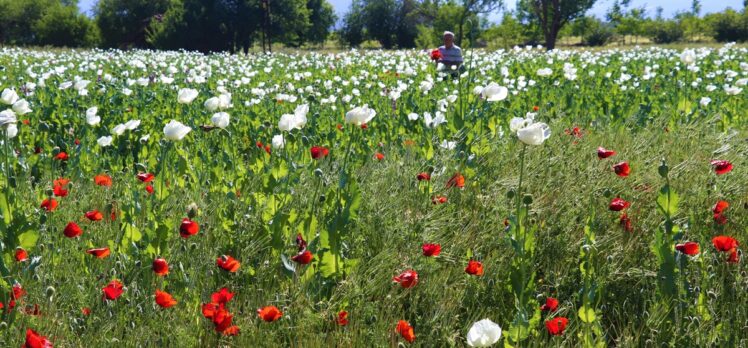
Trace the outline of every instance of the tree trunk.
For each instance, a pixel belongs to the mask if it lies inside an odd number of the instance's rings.
[[[552,50],[555,48],[558,34],[558,30],[553,28],[551,28],[545,35],[545,45],[547,50]]]

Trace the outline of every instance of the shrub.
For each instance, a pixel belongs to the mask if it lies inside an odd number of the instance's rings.
[[[681,41],[684,37],[684,31],[681,26],[677,23],[673,21],[659,21],[652,24],[650,35],[653,41],[658,44],[672,43],[674,42]]]
[[[584,44],[591,46],[604,46],[612,40],[614,34],[613,29],[605,25],[603,25],[596,28],[584,37]]]
[[[729,9],[721,13],[717,13],[707,16],[707,20],[711,26],[714,39],[719,42],[741,42],[748,41],[748,14],[745,10],[742,14],[731,9]]]

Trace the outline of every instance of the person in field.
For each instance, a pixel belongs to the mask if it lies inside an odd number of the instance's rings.
[[[443,64],[447,70],[453,70],[453,66],[455,67],[454,70],[460,68],[463,62],[462,53],[461,48],[454,44],[454,33],[449,31],[445,31],[443,35],[443,40],[444,44],[438,48],[440,55],[440,59],[436,62]]]

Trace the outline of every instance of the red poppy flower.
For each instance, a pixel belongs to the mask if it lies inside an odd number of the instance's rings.
[[[725,160],[713,160],[710,162],[713,167],[716,174],[719,175],[725,174],[730,172],[733,168],[733,166],[729,161]]]
[[[199,231],[199,227],[198,223],[187,218],[184,218],[180,226],[180,236],[183,238],[187,238],[191,236],[196,235]]]
[[[377,153],[376,152],[375,157],[378,161],[382,161],[385,157],[385,155],[381,153]]]
[[[471,275],[482,276],[484,273],[483,266],[481,262],[473,260],[469,260],[467,267],[465,268],[465,272]]]
[[[406,270],[397,276],[393,277],[393,281],[398,283],[404,288],[412,288],[417,284],[418,280],[418,275],[416,271],[412,270]]]
[[[219,290],[220,291],[215,292],[211,295],[211,299],[212,303],[218,304],[220,305],[224,305],[227,303],[234,297],[235,293],[231,292],[225,287],[224,287]]]
[[[305,250],[290,258],[295,262],[305,265],[310,263],[313,259],[313,255],[310,251],[306,250]]]
[[[150,194],[152,194],[154,191],[154,189],[152,185],[147,185],[145,188],[146,191]]]
[[[169,268],[168,264],[166,260],[162,258],[156,258],[152,263],[152,268],[155,274],[159,276],[164,276],[168,274],[169,272]]]
[[[739,261],[739,255],[737,249],[738,248],[736,248],[731,251],[729,256],[727,262],[732,263],[738,263]]]
[[[343,326],[344,326],[348,325],[349,321],[347,318],[348,316],[348,312],[346,311],[340,311],[337,316],[337,317],[336,321],[338,325]]]
[[[299,233],[296,238],[296,243],[299,250],[299,251],[303,251],[307,247],[307,243],[304,239],[302,235]]]
[[[337,124],[336,126],[337,130],[342,131],[343,131],[343,127],[342,124]]]
[[[224,329],[221,333],[226,336],[237,336],[240,332],[239,326],[233,325]]]
[[[53,192],[54,196],[60,197],[64,197],[68,195],[68,190],[66,190],[63,186],[55,185],[53,188]]]
[[[273,154],[272,153],[270,145],[265,145],[265,149],[264,147],[265,152],[269,155]]]
[[[630,232],[633,230],[631,220],[627,214],[625,213],[624,213],[620,216],[619,220],[619,224],[626,232]]]
[[[368,129],[368,125],[366,123],[362,123],[364,124],[361,124],[360,128],[363,130],[364,130]]]
[[[433,49],[430,54],[431,60],[436,61],[442,58],[442,57],[441,53],[439,49]]]
[[[15,253],[14,257],[17,262],[23,262],[28,260],[28,255],[27,251],[20,247],[19,247],[15,250]]]
[[[15,283],[12,288],[11,299],[14,300],[19,300],[28,293],[23,289],[23,288],[21,284]],[[14,302],[13,305],[10,306],[11,308],[15,306]]]
[[[537,112],[539,110],[539,106],[535,105],[537,106],[533,106],[532,110],[534,111],[532,112]]]
[[[81,228],[74,222],[69,222],[65,228],[63,232],[66,237],[71,238],[77,237],[81,235],[83,232]]]
[[[109,176],[105,174],[99,174],[101,175],[96,175],[94,178],[94,183],[98,186],[110,187],[112,184],[112,178]]]
[[[456,173],[447,181],[446,188],[456,187],[459,188],[464,188],[465,183],[465,179],[463,175],[462,176],[459,172],[457,173]]]
[[[177,304],[177,302],[172,296],[172,295],[166,292],[161,291],[157,289],[155,292],[155,302],[162,308],[169,308]]]
[[[684,242],[686,243],[677,244],[675,247],[676,250],[682,253],[690,256],[694,256],[698,254],[699,252],[699,244],[695,242]]]
[[[599,159],[604,159],[615,155],[617,153],[616,152],[612,150],[608,150],[602,147],[598,147],[597,151],[597,155]]]
[[[63,152],[58,153],[54,158],[55,160],[66,161],[70,158],[69,157],[67,153],[63,151]]]
[[[541,311],[544,311],[553,312],[557,310],[559,303],[559,301],[555,298],[551,297],[547,297],[546,300],[545,304],[543,304],[540,308]]]
[[[40,206],[40,207],[44,209],[48,212],[53,212],[58,206],[58,202],[53,198],[48,198],[43,200]]]
[[[549,334],[556,336],[562,335],[566,328],[568,324],[568,319],[564,317],[558,317],[553,319],[552,319],[545,322],[546,328]]]
[[[225,255],[220,256],[222,257],[217,258],[216,262],[217,266],[228,272],[235,273],[240,267],[240,262],[233,258],[233,257]]]
[[[110,249],[107,247],[102,248],[89,249],[85,252],[87,253],[94,256],[95,257],[101,259],[108,257],[110,254]]]
[[[310,148],[311,156],[314,159],[319,159],[325,157],[329,155],[329,149],[319,146],[314,146]]]
[[[580,139],[583,137],[584,133],[579,127],[574,127],[571,129],[566,129],[565,132],[566,134],[574,137]]]
[[[155,175],[151,173],[140,173],[136,175],[137,179],[141,181],[141,182],[148,183],[152,181],[155,177]]]
[[[91,313],[91,309],[87,307],[83,307],[81,311],[84,316],[89,316]]]
[[[422,252],[424,256],[437,256],[441,253],[441,248],[440,244],[433,244],[427,243],[422,245]]]
[[[714,215],[713,213],[713,218],[714,222],[718,225],[724,225],[726,224],[728,220],[726,216],[723,214],[719,213],[715,213]]]
[[[713,213],[716,214],[720,214],[726,209],[729,207],[729,203],[725,201],[721,200],[718,200],[712,208]]]
[[[85,213],[85,217],[91,221],[99,221],[103,219],[103,214],[97,210],[93,210]]]
[[[216,332],[222,332],[228,329],[232,325],[233,315],[228,312],[224,307],[220,306],[219,307],[215,314],[213,315],[212,320],[214,324],[214,328]]]
[[[621,177],[626,177],[629,175],[630,171],[630,167],[628,163],[626,162],[621,162],[615,165],[614,164],[613,169],[616,174]]]
[[[717,236],[712,239],[713,246],[719,251],[724,252],[730,252],[739,246],[738,242],[734,238],[726,236]]]
[[[417,174],[417,180],[420,181],[430,181],[431,178],[429,173],[424,172],[420,172],[422,173]]]
[[[620,211],[629,207],[631,203],[620,198],[616,197],[610,202],[609,206],[609,210],[614,211]]]
[[[447,203],[448,199],[446,196],[436,195],[438,196],[432,197],[432,204],[437,205],[435,204],[440,204]]]
[[[258,316],[263,320],[267,322],[273,322],[281,318],[283,313],[276,307],[271,305],[261,308],[257,310]]]
[[[46,336],[41,336],[35,331],[31,329],[27,329],[26,334],[26,339],[22,348],[52,348],[53,346]]]
[[[395,331],[403,337],[406,341],[410,343],[414,342],[416,338],[413,327],[407,322],[403,320],[399,320]]]
[[[221,306],[220,304],[211,302],[212,303],[207,303],[202,305],[201,310],[204,317],[208,319],[212,319],[218,311]]]
[[[53,181],[53,185],[56,186],[61,186],[63,187],[69,184],[70,180],[65,178],[58,178]]]
[[[121,296],[124,292],[122,283],[117,280],[112,280],[109,284],[102,289],[103,293],[106,300],[115,300]]]

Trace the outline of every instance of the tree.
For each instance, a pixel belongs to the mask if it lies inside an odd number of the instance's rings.
[[[464,31],[466,23],[472,18],[478,17],[478,16],[490,13],[503,7],[503,0],[461,0],[462,9],[459,18],[455,40],[458,45],[463,45],[462,41],[464,36]],[[473,22],[472,29],[473,29],[480,23]]]
[[[41,18],[33,23],[32,28],[35,37],[34,44],[41,45],[47,45],[61,47],[93,47],[97,45],[99,41],[99,34],[98,29],[91,20],[84,15],[79,13],[76,4],[73,3],[68,5],[53,6],[48,8]]]
[[[304,37],[305,41],[316,44],[323,44],[329,35],[330,29],[337,20],[333,7],[326,0],[307,0],[307,8],[310,12],[309,19],[311,26],[302,36]]]
[[[0,43],[16,45],[45,45],[75,47],[82,46],[92,46],[96,44],[98,36],[96,29],[89,20],[78,12],[76,1],[47,0],[0,0]]]
[[[363,5],[360,0],[353,0],[349,10],[345,15],[343,21],[343,26],[340,32],[340,38],[344,44],[346,44],[352,47],[358,47],[364,40],[364,20]]]
[[[161,16],[165,13],[170,4],[170,0],[99,0],[94,9],[95,19],[97,25],[101,33],[102,41],[102,45],[109,48],[126,47],[147,47],[146,34],[151,23],[155,20],[160,20]]]
[[[541,30],[545,38],[545,45],[548,50],[554,49],[561,28],[569,22],[584,15],[594,4],[596,0],[519,0],[518,9],[526,13],[528,18],[537,23]]]

